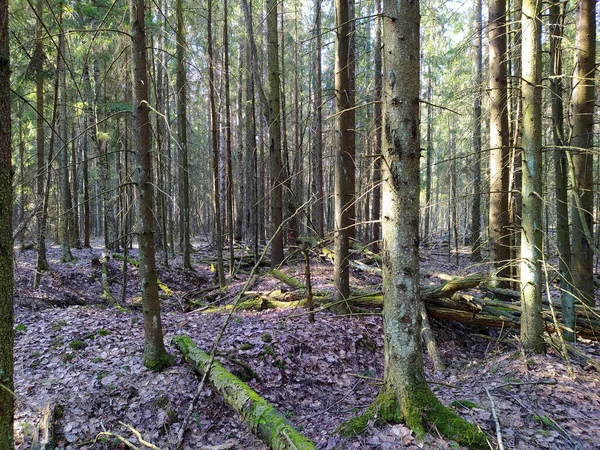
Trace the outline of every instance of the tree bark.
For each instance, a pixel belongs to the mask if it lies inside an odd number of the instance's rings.
[[[0,123],[0,386],[0,449],[12,449],[14,445],[14,434],[13,427],[14,413],[13,356],[14,346],[13,249],[12,226],[12,177],[11,110],[8,17],[8,0],[0,0],[0,115],[2,119]]]
[[[334,204],[335,208],[334,249],[335,256],[334,267],[334,282],[336,309],[343,313],[346,306],[342,301],[349,296],[349,266],[348,262],[350,237],[353,237],[354,217],[354,150],[354,106],[352,102],[354,96],[351,91],[351,66],[354,62],[350,60],[351,44],[351,0],[335,0],[335,99],[336,129],[337,139],[335,145],[335,171]]]
[[[143,362],[145,366],[153,370],[160,370],[170,364],[170,357],[166,351],[164,345],[158,294],[157,272],[154,247],[152,163],[150,140],[150,125],[148,99],[148,84],[146,51],[145,10],[144,0],[130,0],[130,22],[132,41],[132,51],[133,71],[132,75],[133,91],[133,122],[136,163],[134,176],[138,199],[138,237],[140,261],[139,265],[145,338]]]
[[[283,234],[280,228],[283,220],[283,189],[284,177],[282,161],[281,139],[280,96],[280,84],[278,20],[278,2],[274,0],[267,0],[266,6],[267,10],[267,51],[268,73],[267,78],[269,87],[267,116],[269,125],[270,178],[270,198],[272,239],[271,246],[271,263],[273,268],[278,267],[283,261],[284,254],[283,247]]]
[[[545,351],[543,336],[544,327],[541,314],[542,304],[542,270],[541,266],[543,238],[542,209],[542,124],[541,71],[541,17],[539,0],[524,0],[522,6],[522,74],[523,78],[522,89],[523,120],[522,185],[521,254],[520,272],[521,288],[521,304],[523,311],[521,318],[521,338],[525,349],[541,353]]]
[[[575,341],[575,331],[574,299],[571,293],[572,283],[570,268],[571,257],[568,200],[568,172],[567,157],[565,149],[564,126],[563,80],[562,65],[562,40],[567,0],[559,0],[552,3],[550,7],[550,42],[551,70],[550,87],[552,100],[553,142],[555,146],[554,153],[555,185],[555,198],[557,222],[557,247],[559,258],[559,265],[561,296],[561,301],[563,312],[563,322],[566,330],[563,334],[563,338],[568,341]]]
[[[226,402],[238,412],[249,429],[254,433],[271,449],[286,450],[310,450],[316,448],[313,443],[293,428],[285,417],[247,385],[229,372],[218,361],[214,361],[212,356],[199,349],[188,336],[177,336],[174,341],[184,355],[187,361],[202,375],[208,371],[207,378],[218,393],[222,395]]]
[[[490,142],[490,195],[489,216],[490,238],[490,255],[494,273],[500,279],[497,283],[499,287],[508,287],[508,279],[510,275],[510,237],[508,203],[509,175],[509,134],[507,104],[507,49],[506,0],[489,0],[489,79],[490,101],[490,122],[489,126]]]
[[[482,7],[482,0],[475,0],[475,18],[474,20],[476,29],[475,44],[475,91],[473,113],[474,117],[473,126],[473,197],[471,215],[471,261],[476,262],[481,261],[481,197],[482,193],[481,184],[481,178],[482,120],[482,112],[481,103],[483,92],[482,85],[483,63],[483,30]]]
[[[377,16],[375,20],[375,42],[374,65],[375,74],[374,79],[375,95],[374,116],[375,138],[375,146],[373,150],[375,158],[373,162],[373,199],[372,214],[373,228],[371,250],[375,253],[379,253],[379,247],[381,224],[380,225],[381,213],[381,161],[382,135],[381,131],[382,117],[381,111],[382,81],[382,66],[381,13],[381,0],[376,0],[375,3]]]
[[[580,0],[577,5],[577,18],[575,52],[575,67],[573,97],[573,127],[571,143],[573,193],[575,200],[571,210],[572,240],[571,269],[575,294],[581,301],[589,305],[594,305],[593,256],[593,155],[591,151],[593,143],[595,84],[596,24],[595,20],[596,8],[596,0]]]
[[[234,190],[233,179],[232,135],[232,130],[230,90],[230,79],[229,74],[230,70],[229,61],[229,53],[228,0],[223,0],[224,14],[223,33],[224,72],[225,84],[225,123],[226,167],[226,191],[227,217],[229,249],[229,268],[230,276],[233,276],[234,266],[234,207],[233,194]]]

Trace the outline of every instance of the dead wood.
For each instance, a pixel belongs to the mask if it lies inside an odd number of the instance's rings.
[[[274,406],[261,397],[246,384],[232,374],[216,361],[212,361],[211,356],[199,349],[188,336],[177,336],[173,340],[183,354],[185,358],[200,374],[204,375],[206,368],[209,367],[208,380],[218,393],[222,395],[226,402],[238,412],[249,429],[259,437],[270,449],[286,449],[311,450],[316,448],[313,443],[293,428],[285,417],[276,410]]]
[[[31,448],[33,450],[49,450],[54,448],[55,444],[55,435],[54,430],[56,421],[60,418],[62,407],[53,403],[47,403],[43,408],[41,417],[33,433]]]

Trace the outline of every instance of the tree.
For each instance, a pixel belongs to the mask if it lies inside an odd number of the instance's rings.
[[[482,113],[481,102],[482,95],[483,53],[483,46],[482,42],[483,36],[482,0],[475,0],[475,18],[474,20],[476,29],[475,42],[475,92],[473,112],[474,116],[473,127],[473,151],[474,155],[473,174],[473,198],[471,216],[471,259],[475,262],[481,261],[481,150],[482,146],[481,131],[482,126],[481,117]]]
[[[350,295],[349,276],[349,240],[353,237],[354,221],[354,147],[354,109],[351,77],[353,73],[351,57],[351,31],[352,7],[353,0],[335,0],[335,104],[337,140],[335,146],[335,190],[334,195],[335,215],[334,238],[334,282],[336,309],[343,312],[348,308],[341,302]]]
[[[490,195],[489,216],[490,238],[490,255],[494,269],[494,275],[500,278],[497,284],[501,286],[507,286],[510,273],[508,264],[510,259],[510,240],[508,206],[509,170],[509,136],[507,102],[507,53],[506,0],[489,0],[489,79],[490,101],[490,122],[489,126],[490,142]]]
[[[131,30],[133,71],[132,75],[133,91],[133,136],[136,158],[136,164],[134,176],[138,199],[138,237],[140,261],[139,265],[145,337],[143,362],[145,366],[153,370],[160,370],[170,364],[171,359],[164,346],[158,293],[157,272],[154,247],[152,160],[150,141],[150,126],[148,96],[148,82],[146,52],[145,11],[144,0],[130,0],[130,26]]]
[[[176,7],[177,33],[177,75],[176,80],[178,120],[178,136],[181,159],[181,197],[182,203],[180,211],[182,216],[181,221],[183,227],[182,232],[183,244],[182,248],[183,258],[183,267],[188,270],[192,270],[190,256],[191,249],[190,236],[190,216],[189,183],[188,148],[187,129],[187,82],[185,64],[185,30],[183,14],[182,0],[176,0]]]
[[[283,261],[284,256],[283,245],[283,234],[281,228],[283,217],[283,188],[284,178],[281,149],[281,144],[280,89],[279,46],[278,25],[278,2],[274,0],[267,0],[266,6],[267,10],[267,60],[268,72],[267,79],[269,88],[268,99],[269,144],[270,160],[270,195],[272,242],[271,247],[271,266],[276,269]]]
[[[343,430],[353,432],[361,431],[369,420],[377,418],[395,422],[404,421],[421,439],[431,424],[448,437],[475,448],[484,448],[486,444],[485,435],[474,426],[455,415],[443,406],[429,388],[424,374],[421,329],[419,278],[419,250],[420,144],[419,113],[420,69],[419,2],[411,0],[384,0],[383,5],[383,101],[382,228],[384,360],[384,383],[377,398],[364,415],[354,419],[344,425]]]
[[[0,0],[0,114],[2,118],[0,122],[0,449],[12,449],[14,445],[13,422],[14,413],[13,380],[14,315],[13,306],[13,288],[14,284],[13,273],[12,203],[12,171],[10,81],[8,18],[8,0]]]
[[[373,196],[372,219],[373,223],[372,244],[371,248],[373,252],[379,253],[380,231],[381,227],[379,222],[381,209],[381,158],[380,158],[382,143],[381,126],[382,118],[381,111],[382,75],[382,52],[381,29],[381,0],[375,0],[376,9],[375,28],[374,77],[375,98],[374,113],[375,145],[373,150],[375,157],[373,164]]]
[[[594,305],[593,248],[594,244],[593,237],[593,155],[591,151],[593,147],[594,125],[596,30],[595,16],[596,12],[596,0],[581,0],[578,2],[575,53],[575,67],[573,97],[573,126],[571,144],[572,161],[571,165],[574,201],[571,211],[572,235],[571,271],[576,294],[581,301],[589,305]]]
[[[575,337],[575,324],[574,299],[571,293],[572,283],[570,269],[570,236],[568,206],[568,174],[567,155],[565,150],[564,123],[563,85],[562,62],[562,42],[565,13],[567,0],[559,0],[552,3],[550,7],[549,25],[551,34],[550,41],[551,71],[550,86],[552,102],[552,132],[554,145],[555,195],[557,230],[557,248],[559,256],[559,266],[561,295],[562,317],[565,328],[563,336],[566,341],[573,341]]]
[[[524,0],[522,6],[522,74],[523,78],[522,89],[523,120],[522,133],[523,148],[522,157],[522,191],[521,262],[520,266],[521,288],[521,303],[523,311],[521,317],[521,337],[525,349],[542,353],[545,349],[543,337],[544,328],[541,314],[542,304],[542,271],[541,266],[543,237],[542,210],[542,116],[541,83],[541,2],[537,0]]]

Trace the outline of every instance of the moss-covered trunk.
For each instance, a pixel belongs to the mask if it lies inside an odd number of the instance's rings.
[[[188,336],[177,336],[173,341],[179,348],[189,362],[203,374],[209,368],[208,379],[214,387],[224,398],[242,417],[248,428],[260,438],[270,448],[276,450],[285,450],[289,449],[306,450],[316,449],[314,445],[304,436],[296,431],[288,422],[285,417],[247,385],[229,372],[219,363],[215,361],[210,365],[211,357],[196,346]]]

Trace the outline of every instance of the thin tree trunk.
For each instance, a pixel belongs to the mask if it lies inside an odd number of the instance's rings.
[[[37,164],[36,191],[36,195],[38,204],[43,204],[44,188],[44,175],[45,171],[44,146],[45,142],[44,115],[44,67],[45,55],[43,49],[43,26],[42,22],[43,12],[43,0],[38,0],[36,10],[37,19],[36,22],[36,47],[34,56],[37,62],[36,73],[36,108],[37,112],[36,119],[36,160]],[[41,225],[41,218],[42,208],[39,208],[36,218],[38,233]]]
[[[221,218],[221,207],[219,183],[220,177],[219,162],[220,164],[220,156],[217,109],[216,100],[216,89],[214,71],[214,58],[212,28],[212,0],[208,0],[208,41],[207,48],[209,63],[210,106],[211,114],[211,130],[213,177],[213,183],[215,230],[215,241],[217,249],[217,268],[216,266],[218,281],[220,286],[225,286],[225,279],[223,263],[223,238]]]
[[[248,171],[244,169],[244,163],[243,110],[243,74],[245,69],[244,64],[244,45],[240,44],[238,50],[238,73],[236,127],[236,142],[237,150],[236,154],[237,172],[240,175],[237,184],[237,199],[235,203],[235,240],[241,241],[244,234],[245,215],[243,211],[249,211],[250,205],[245,202],[247,189],[249,188],[249,180],[247,176]]]
[[[13,250],[12,227],[12,163],[10,85],[9,45],[8,22],[8,0],[0,0],[0,115],[2,119],[0,123],[0,387],[0,449],[14,449],[14,435],[13,426],[14,414],[13,355],[14,347]]]
[[[550,40],[551,72],[550,85],[552,101],[553,141],[555,146],[554,153],[555,185],[555,198],[557,222],[557,246],[559,257],[559,264],[561,295],[561,301],[563,316],[563,322],[566,329],[563,333],[564,339],[572,342],[575,338],[575,324],[574,299],[571,293],[572,283],[570,268],[571,257],[568,200],[568,174],[567,157],[565,149],[564,125],[563,85],[562,60],[562,40],[566,6],[567,0],[560,0],[552,3],[550,7]]]
[[[489,78],[490,100],[490,195],[489,216],[490,238],[490,255],[495,277],[501,278],[496,282],[498,286],[507,287],[510,274],[509,262],[510,258],[510,227],[508,209],[509,169],[509,135],[507,105],[507,53],[506,0],[489,0]]]
[[[427,99],[429,102],[427,106],[427,128],[426,135],[427,139],[426,162],[426,175],[425,198],[424,230],[423,242],[429,243],[430,235],[430,221],[431,199],[432,169],[432,156],[433,152],[432,129],[433,125],[432,108],[432,79],[431,66],[428,70],[427,87]]]
[[[334,301],[338,305],[337,309],[341,312],[347,311],[347,305],[341,302],[350,295],[349,281],[349,239],[353,237],[354,215],[354,182],[354,133],[353,124],[354,106],[351,102],[354,97],[351,92],[351,79],[352,71],[350,67],[353,63],[350,59],[351,33],[351,0],[335,0],[335,105],[337,141],[335,147],[335,208],[334,251],[335,255],[334,268],[334,288],[335,292]]]
[[[160,370],[170,364],[170,358],[164,346],[158,294],[157,272],[154,249],[152,163],[150,140],[150,126],[148,96],[148,81],[146,51],[145,12],[144,0],[130,0],[130,20],[132,40],[133,81],[133,123],[136,160],[135,179],[138,201],[138,237],[140,261],[139,265],[145,338],[143,362],[145,366],[153,370]]]
[[[181,163],[181,206],[182,242],[183,264],[184,269],[192,270],[190,256],[191,249],[190,236],[190,216],[189,183],[188,148],[187,135],[187,81],[185,63],[185,48],[186,44],[185,39],[186,35],[183,17],[182,0],[176,0],[176,6],[177,28],[177,77],[176,81],[177,87],[178,131],[178,135]]]
[[[380,225],[381,195],[381,160],[382,138],[381,123],[382,125],[382,116],[381,112],[382,108],[380,101],[382,96],[382,51],[381,28],[382,19],[381,14],[381,0],[375,0],[377,18],[375,20],[375,43],[374,66],[375,74],[374,78],[375,94],[374,116],[375,138],[375,146],[373,150],[375,157],[373,164],[373,211],[372,209],[373,231],[372,236],[373,242],[371,248],[373,252],[379,253],[379,246],[381,223]]]
[[[475,0],[475,25],[476,29],[475,44],[475,88],[474,105],[473,144],[474,159],[473,168],[473,196],[471,218],[471,261],[476,262],[481,261],[481,198],[482,192],[481,181],[481,177],[482,121],[482,115],[481,100],[483,93],[482,79],[483,69],[483,47],[482,43],[483,33],[482,6],[482,0]]]
[[[523,107],[522,199],[523,211],[521,234],[521,261],[520,265],[521,285],[521,305],[523,311],[521,317],[521,338],[525,349],[541,353],[545,350],[543,335],[544,328],[541,314],[542,304],[542,270],[541,265],[543,240],[542,207],[542,126],[541,83],[541,3],[537,0],[524,0],[522,15],[522,63],[523,83],[522,87]]]
[[[233,275],[234,265],[234,213],[233,194],[234,190],[233,179],[232,137],[232,130],[230,90],[230,80],[229,73],[230,69],[229,62],[229,50],[228,7],[228,0],[223,0],[224,14],[223,33],[224,72],[225,82],[225,117],[226,161],[226,186],[227,208],[228,239],[229,243],[229,272],[231,277]]]
[[[590,150],[593,146],[595,72],[596,36],[596,0],[581,0],[578,2],[575,51],[575,66],[573,100],[573,127],[571,143],[573,186],[574,203],[571,210],[572,234],[572,244],[571,269],[576,297],[585,303],[594,306],[593,253],[593,155]]]

